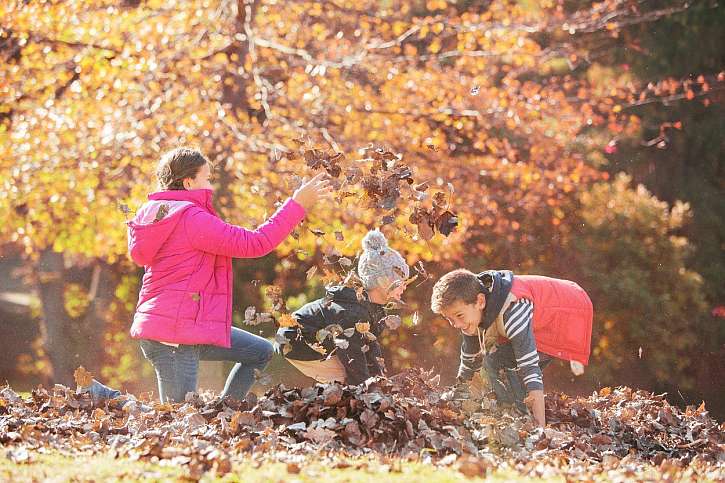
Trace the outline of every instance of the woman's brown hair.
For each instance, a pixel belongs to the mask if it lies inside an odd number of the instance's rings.
[[[185,190],[183,180],[187,178],[195,178],[201,167],[209,162],[205,156],[200,152],[194,149],[183,147],[171,150],[164,154],[159,162],[156,173],[160,190]]]

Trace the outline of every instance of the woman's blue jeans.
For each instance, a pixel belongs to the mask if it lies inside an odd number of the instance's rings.
[[[195,392],[197,388],[199,361],[231,361],[236,363],[228,375],[221,397],[230,396],[239,399],[243,399],[255,381],[255,370],[262,372],[273,356],[273,346],[268,340],[237,328],[232,327],[231,332],[231,348],[226,348],[208,345],[181,345],[175,347],[149,340],[140,340],[140,346],[145,358],[151,362],[156,372],[160,399],[164,402],[182,402],[188,392]]]

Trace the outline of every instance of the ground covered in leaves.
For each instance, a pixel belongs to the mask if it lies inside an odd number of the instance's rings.
[[[361,386],[321,384],[302,389],[276,386],[259,398],[251,396],[248,401],[218,400],[210,394],[190,395],[184,404],[163,404],[147,401],[148,408],[121,398],[96,404],[87,396],[60,385],[50,390],[39,388],[23,399],[9,387],[0,390],[0,441],[7,459],[19,468],[41,462],[50,453],[83,457],[94,455],[117,461],[132,461],[182,469],[184,478],[233,476],[241,468],[279,467],[284,474],[313,475],[319,468],[381,472],[404,476],[409,465],[447,469],[463,478],[503,475],[523,477],[563,477],[567,479],[652,479],[725,481],[725,424],[717,424],[702,406],[683,410],[668,404],[664,397],[628,388],[604,389],[587,398],[572,398],[556,393],[547,395],[547,429],[536,428],[529,418],[499,407],[489,398],[465,402],[448,400],[448,393],[430,373],[410,371],[388,378],[376,378]]]

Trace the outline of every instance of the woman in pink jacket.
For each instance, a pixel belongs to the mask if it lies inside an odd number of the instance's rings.
[[[266,255],[275,249],[303,219],[306,212],[320,199],[328,196],[331,190],[328,182],[320,174],[304,184],[263,224],[253,231],[221,221],[212,205],[212,190],[210,164],[200,152],[186,148],[179,148],[166,153],[160,161],[157,172],[160,191],[149,195],[148,200],[128,224],[128,247],[132,260],[145,269],[131,332],[132,337],[139,339],[142,352],[155,368],[161,401],[182,402],[186,394],[196,390],[199,360],[236,362],[228,376],[221,396],[244,397],[254,382],[254,370],[264,370],[273,353],[273,346],[267,340],[232,326],[232,258],[254,258]]]

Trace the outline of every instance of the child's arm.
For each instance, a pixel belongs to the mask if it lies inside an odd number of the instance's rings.
[[[523,299],[508,308],[504,314],[504,329],[506,336],[511,342],[518,369],[529,395],[526,400],[531,402],[533,415],[539,425],[544,426],[545,422],[544,410],[543,375],[539,365],[539,358],[533,331],[533,302]]]
[[[265,256],[272,251],[286,238],[305,216],[305,211],[302,206],[290,198],[263,224],[253,231],[225,222],[213,215],[200,209],[192,211],[184,218],[186,232],[193,247],[199,250],[224,256],[239,258],[253,258]]]
[[[457,377],[457,381],[470,381],[476,373],[482,368],[483,360],[483,351],[478,336],[471,336],[463,335],[461,344],[460,357],[460,362]]]
[[[528,395],[525,399],[525,402],[532,412],[535,420],[541,427],[545,427],[545,413],[544,394],[543,390],[531,390]]]
[[[319,201],[328,198],[331,192],[331,187],[324,173],[320,173],[308,181],[303,181],[302,185],[294,192],[293,196],[282,205],[273,216],[255,230],[251,231],[241,227],[223,222],[221,219],[202,210],[195,210],[184,218],[185,228],[191,244],[196,249],[228,257],[243,258],[255,258],[265,256],[276,248],[302,220],[307,212]]]

